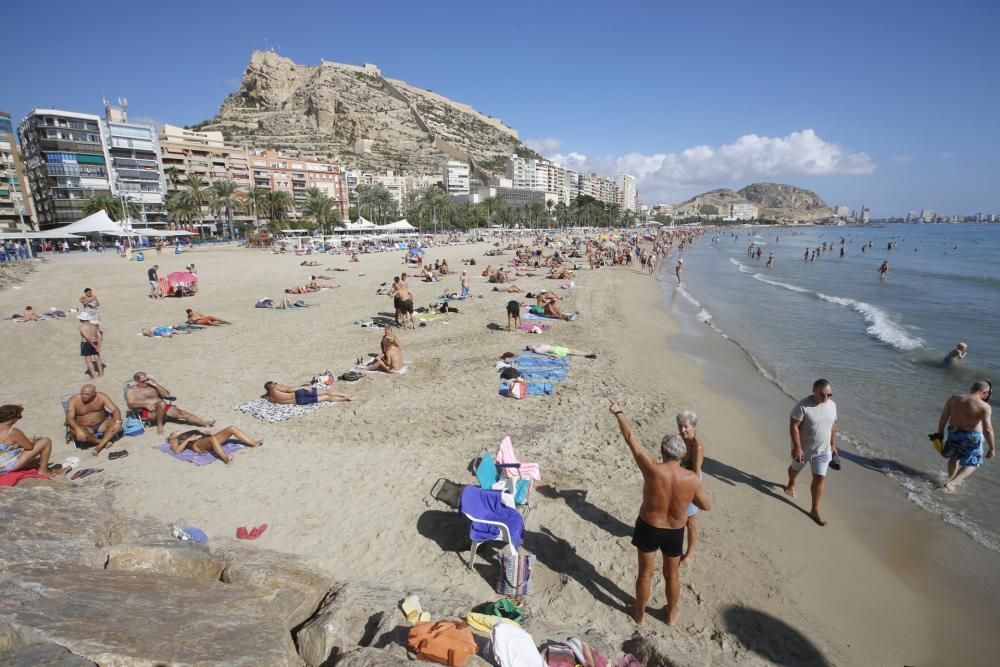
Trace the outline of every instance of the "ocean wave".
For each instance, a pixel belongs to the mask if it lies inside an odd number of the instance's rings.
[[[702,308],[701,303],[694,298],[683,286],[679,285],[674,289],[679,293],[690,303],[697,308]]]
[[[828,295],[792,284],[770,279],[762,273],[753,273],[752,278],[760,282],[797,293],[808,294],[830,303],[850,308],[862,316],[867,325],[866,332],[874,338],[897,349],[907,351],[919,348],[925,344],[924,340],[911,334],[900,325],[894,322],[886,311],[869,303],[848,298]],[[741,272],[748,273],[752,270],[730,257],[730,262],[737,266]]]
[[[712,320],[712,315],[703,306],[700,311],[697,313],[696,318],[700,321],[704,323],[710,323]]]
[[[810,290],[794,285],[769,279],[761,273],[757,273],[752,276],[754,279],[764,283],[783,288],[794,292],[803,293],[814,293]]]
[[[741,273],[751,273],[755,270],[743,264],[734,258],[730,257],[729,261],[736,266]]]

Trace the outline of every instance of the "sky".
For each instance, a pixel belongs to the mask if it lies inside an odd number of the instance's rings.
[[[764,181],[788,183],[816,191],[829,205],[868,206],[877,219],[926,208],[945,213],[1000,212],[1000,52],[995,31],[1000,22],[1000,1],[744,2],[559,2],[449,3],[305,1],[295,3],[175,1],[146,10],[132,4],[134,16],[115,15],[126,5],[106,3],[81,24],[80,2],[49,0],[43,12],[24,0],[13,0],[3,11],[5,67],[0,70],[0,108],[19,120],[33,108],[55,108],[100,114],[102,98],[128,97],[130,116],[184,126],[213,117],[226,95],[236,90],[253,49],[273,49],[303,65],[328,61],[377,64],[386,76],[438,92],[505,121],[535,150],[575,168],[611,175],[633,173],[645,203],[675,203],[705,190]]]

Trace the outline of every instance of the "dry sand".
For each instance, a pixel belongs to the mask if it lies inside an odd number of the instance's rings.
[[[555,322],[546,336],[506,332],[504,306],[511,295],[492,292],[478,272],[490,261],[481,245],[430,249],[427,256],[459,268],[461,258],[477,257],[471,272],[474,297],[455,314],[399,336],[412,369],[402,377],[378,376],[338,388],[356,399],[272,426],[232,409],[260,395],[265,380],[297,384],[328,368],[339,375],[379,344],[380,331],[358,327],[353,321],[391,311],[391,301],[374,290],[403,269],[399,253],[363,256],[359,264],[318,255],[321,268],[299,267],[300,257],[233,248],[147,256],[146,263],[125,262],[112,254],[53,256],[20,288],[0,291],[0,313],[73,306],[85,286],[101,297],[107,374],[95,384],[119,402],[123,384],[138,369],[153,375],[178,398],[179,407],[265,440],[263,448],[236,453],[233,465],[191,466],[152,449],[164,440],[153,432],[123,441],[131,456],[115,461],[99,458],[104,472],[80,483],[109,484],[122,506],[169,521],[183,517],[212,536],[233,535],[238,526],[270,525],[257,545],[312,557],[343,581],[355,579],[465,593],[484,601],[495,599],[493,558],[466,570],[467,524],[429,492],[439,478],[470,484],[469,461],[510,434],[522,460],[539,462],[543,479],[528,519],[525,546],[539,558],[534,591],[527,606],[532,615],[573,635],[589,629],[619,644],[638,629],[623,610],[633,597],[636,555],[629,541],[640,498],[641,477],[607,410],[608,399],[619,400],[651,452],[682,407],[698,411],[707,455],[705,482],[715,508],[702,516],[698,560],[682,573],[682,617],[678,628],[664,626],[662,577],[657,576],[643,632],[715,641],[738,659],[747,649],[783,664],[988,664],[997,641],[977,614],[990,589],[960,603],[975,581],[941,565],[959,552],[963,567],[978,568],[996,563],[955,532],[910,509],[875,472],[847,469],[830,481],[826,505],[830,526],[820,529],[805,517],[807,485],[792,503],[771,482],[783,481],[788,449],[781,435],[789,406],[777,403],[765,420],[729,389],[706,382],[707,367],[665,345],[678,325],[662,311],[659,281],[627,268],[580,273],[580,289],[560,291],[566,309],[583,313],[576,323]],[[94,459],[63,444],[59,399],[85,382],[75,319],[23,324],[0,322],[4,350],[0,402],[20,402],[28,407],[21,425],[28,435],[49,435],[56,443],[55,462],[75,453],[89,466]],[[569,379],[551,397],[501,398],[494,363],[500,353],[543,341],[599,352],[598,360],[575,359]],[[144,271],[157,262],[163,275],[196,261],[202,288],[193,299],[148,300]],[[303,297],[316,308],[289,312],[253,309],[259,297],[280,298],[283,287],[304,282],[312,272],[330,274],[339,288]],[[163,340],[137,336],[140,328],[181,322],[187,306],[230,320],[235,324]],[[458,289],[457,274],[433,285],[411,281],[417,305],[426,305],[445,288]],[[735,392],[756,400],[769,390],[748,372]],[[527,277],[517,281],[526,292],[553,286],[554,281]],[[736,354],[719,348],[719,364],[746,364]]]

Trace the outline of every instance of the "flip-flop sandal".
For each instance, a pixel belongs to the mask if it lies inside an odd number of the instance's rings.
[[[236,534],[236,538],[242,540],[249,539],[247,528],[245,526],[237,527]]]
[[[85,478],[89,476],[103,471],[103,469],[86,468],[76,472],[76,473],[72,475],[71,479],[75,481],[76,480]]]
[[[128,451],[123,450],[109,453],[108,458],[110,460],[114,460],[125,457],[129,455]]]
[[[247,538],[247,539],[251,540],[255,540],[259,538],[266,530],[268,528],[268,524],[263,524],[251,530]]]

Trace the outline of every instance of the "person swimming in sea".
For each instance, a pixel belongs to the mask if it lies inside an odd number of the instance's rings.
[[[967,344],[963,342],[959,342],[954,349],[949,352],[943,360],[946,365],[951,365],[956,361],[963,360],[967,354]]]

